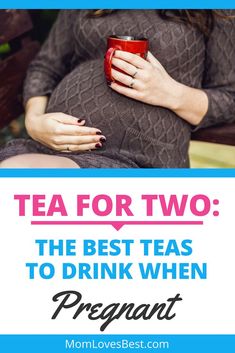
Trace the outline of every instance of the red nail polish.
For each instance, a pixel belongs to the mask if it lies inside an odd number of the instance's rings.
[[[85,119],[78,119],[77,122],[80,123]]]
[[[102,148],[102,144],[98,143],[94,146],[98,149],[101,148]]]
[[[102,135],[102,132],[98,131],[97,130],[96,135]]]
[[[105,141],[106,143],[106,138],[105,137],[101,137],[100,140],[100,142],[104,143]]]

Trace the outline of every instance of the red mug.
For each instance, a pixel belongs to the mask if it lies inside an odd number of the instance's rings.
[[[115,82],[115,81],[112,77],[111,73],[112,65],[112,59],[114,54],[116,50],[120,50],[129,52],[140,56],[144,59],[146,59],[148,51],[148,39],[144,38],[142,38],[138,39],[131,36],[110,36],[107,40],[107,50],[104,59],[104,70],[107,82],[109,83],[111,82]],[[117,70],[121,72],[123,71],[115,67],[116,71]]]

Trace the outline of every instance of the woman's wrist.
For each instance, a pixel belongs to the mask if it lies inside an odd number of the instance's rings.
[[[155,100],[155,104],[156,106],[160,106],[168,109],[176,113],[179,109],[180,110],[183,104],[184,99],[183,98],[185,93],[184,90],[184,85],[178,82],[168,75],[164,78],[166,79],[161,81],[161,91],[158,86],[157,89],[155,93],[154,92]]]
[[[25,107],[25,117],[32,116],[39,116],[45,113],[48,100],[48,97],[46,96],[39,96],[37,97],[33,97],[28,100]]]
[[[32,136],[36,122],[36,118],[39,117],[35,114],[31,114],[29,111],[26,115],[25,113],[25,127],[26,129],[28,134],[32,137],[34,136]]]
[[[175,112],[179,110],[181,107],[183,103],[184,88],[183,85],[170,77],[170,81],[168,85],[168,90],[166,102],[166,108],[167,108]]]
[[[169,100],[169,109],[171,110],[180,117],[185,120],[189,123],[195,126],[199,124],[205,115],[208,109],[208,98],[206,94],[203,90],[190,87],[178,82],[174,80],[172,87],[171,94]]]
[[[35,123],[37,127],[39,123],[38,119],[41,115],[45,113],[46,108],[48,99],[45,95],[40,97],[33,97],[28,100],[25,107],[25,126],[28,133],[31,137],[33,137],[35,129]]]

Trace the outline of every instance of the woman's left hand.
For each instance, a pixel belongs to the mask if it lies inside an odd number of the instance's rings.
[[[123,73],[112,68],[112,76],[114,80],[122,83],[126,86],[122,86],[115,82],[111,83],[110,87],[117,92],[126,96],[148,104],[165,107],[174,110],[174,103],[177,99],[177,97],[180,93],[180,86],[166,71],[159,61],[149,52],[146,60],[135,54],[123,51],[116,50],[112,62],[113,66],[122,70]]]

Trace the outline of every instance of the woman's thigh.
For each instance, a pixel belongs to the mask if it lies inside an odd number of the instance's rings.
[[[79,167],[75,162],[68,158],[64,157],[54,156],[43,154],[36,154],[32,153],[34,154],[26,154],[14,156],[7,159],[1,162],[0,163],[0,168],[79,168]]]

